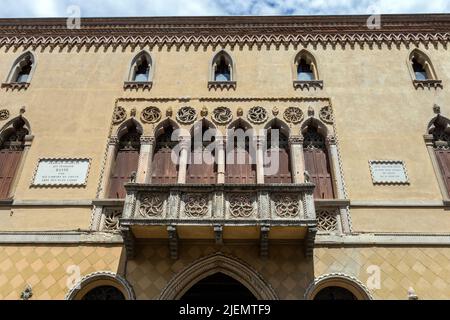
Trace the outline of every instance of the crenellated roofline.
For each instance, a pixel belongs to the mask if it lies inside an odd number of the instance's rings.
[[[339,16],[277,16],[171,17],[116,18],[82,18],[81,29],[67,29],[65,18],[23,19],[0,19],[0,47],[29,48],[83,48],[135,47],[145,48],[157,46],[177,47],[242,46],[256,47],[269,46],[325,46],[353,46],[357,44],[363,47],[383,44],[396,46],[422,43],[426,46],[439,44],[446,45],[450,40],[450,14],[420,14],[416,15],[381,15],[381,29],[369,29],[367,23],[368,15]]]

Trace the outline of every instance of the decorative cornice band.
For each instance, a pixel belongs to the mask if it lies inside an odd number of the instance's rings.
[[[438,44],[445,45],[450,41],[450,33],[418,33],[414,34],[380,33],[366,33],[362,34],[313,34],[297,35],[293,34],[263,35],[219,35],[215,36],[209,35],[202,35],[180,36],[176,35],[154,36],[133,36],[129,35],[117,36],[24,36],[4,37],[0,36],[0,48],[12,48],[16,49],[21,48],[26,49],[31,48],[35,50],[39,48],[62,49],[66,48],[70,50],[75,48],[79,50],[83,48],[87,50],[93,48],[97,49],[102,48],[125,49],[129,47],[133,49],[172,47],[180,48],[193,46],[194,48],[203,47],[217,47],[234,46],[252,48],[256,46],[258,49],[264,46],[269,47],[273,45],[277,48],[293,46],[294,48],[311,46],[315,48],[319,45],[325,48],[330,47],[334,48],[339,45],[344,48],[348,46],[353,47],[357,44],[363,49],[366,45],[370,48],[376,46],[380,47],[384,44],[388,46],[413,45],[417,46],[420,44],[437,46]]]
[[[66,25],[66,19],[0,19],[0,47],[29,48],[72,49],[91,48],[129,48],[178,47],[201,47],[247,46],[251,47],[273,46],[313,46],[321,45],[325,47],[340,45],[380,46],[384,44],[389,46],[396,45],[427,45],[447,44],[450,39],[450,14],[428,14],[426,15],[381,15],[381,29],[371,30],[367,27],[368,16],[291,16],[261,17],[195,17],[103,18],[81,18],[81,29],[76,30],[68,29]]]

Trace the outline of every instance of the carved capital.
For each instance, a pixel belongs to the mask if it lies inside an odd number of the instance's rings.
[[[141,145],[154,145],[155,141],[155,138],[152,136],[141,136],[140,139]]]
[[[108,145],[110,146],[114,146],[118,145],[119,141],[119,138],[116,136],[112,136],[109,138]]]
[[[291,136],[289,139],[289,144],[292,145],[303,145],[304,141],[304,137],[300,136]]]
[[[328,136],[327,135],[326,142],[327,146],[332,146],[337,144],[336,136],[332,135]]]

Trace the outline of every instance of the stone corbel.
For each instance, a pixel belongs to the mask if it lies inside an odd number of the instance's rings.
[[[216,245],[223,245],[223,226],[219,225],[217,225],[215,226],[214,227],[215,241]]]
[[[268,226],[263,226],[261,227],[260,242],[260,256],[263,258],[267,258],[269,255],[269,237],[270,227]]]
[[[307,232],[307,236],[305,240],[305,257],[308,259],[312,259],[314,255],[315,240],[317,232],[318,231],[316,226],[312,227],[309,227]]]
[[[132,232],[130,227],[121,227],[120,231],[124,240],[124,244],[126,251],[127,258],[131,260],[135,258],[135,238]]]
[[[175,226],[169,226],[167,229],[169,237],[169,247],[170,255],[171,259],[176,260],[177,260],[179,255],[178,256],[179,250],[178,251],[179,243],[179,239],[177,229]]]

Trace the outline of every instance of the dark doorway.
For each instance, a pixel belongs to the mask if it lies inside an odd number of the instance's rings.
[[[257,301],[256,297],[243,285],[236,280],[222,273],[217,273],[200,281],[195,285],[179,300],[189,302],[211,301],[213,302],[234,301]]]
[[[341,301],[339,300],[346,301],[357,300],[357,299],[353,293],[346,289],[339,287],[327,287],[319,292],[315,297],[314,300],[322,300]]]

